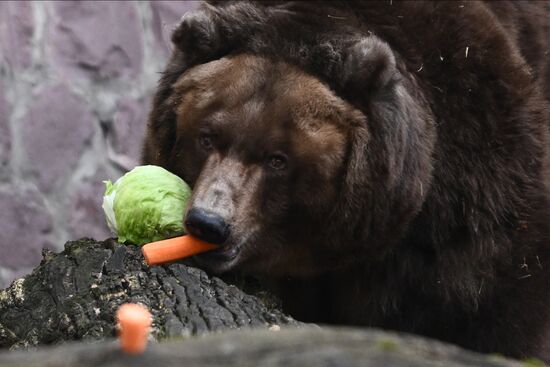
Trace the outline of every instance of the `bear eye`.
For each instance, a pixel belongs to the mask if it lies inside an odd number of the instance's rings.
[[[281,154],[273,154],[268,157],[268,161],[267,162],[270,168],[274,169],[275,170],[281,170],[286,168],[287,164],[287,157]]]
[[[203,148],[206,150],[211,150],[213,147],[213,138],[211,135],[207,134],[201,134],[198,139],[201,146]]]

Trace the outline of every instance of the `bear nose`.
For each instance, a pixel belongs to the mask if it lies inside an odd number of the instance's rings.
[[[185,227],[190,234],[202,240],[210,243],[219,245],[225,242],[229,236],[229,227],[225,222],[223,218],[215,214],[199,208],[191,208],[188,212],[185,222]]]

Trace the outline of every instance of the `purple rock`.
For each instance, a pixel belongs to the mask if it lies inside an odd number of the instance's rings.
[[[9,111],[8,104],[4,97],[3,92],[3,87],[0,83],[0,176],[2,176],[2,172],[9,163],[10,156],[11,152],[11,131],[9,125]]]
[[[68,211],[70,218],[68,222],[70,237],[75,238],[90,237],[98,240],[102,240],[112,236],[106,224],[106,220],[101,206],[105,189],[105,185],[102,181],[109,178],[108,174],[103,170],[99,169],[92,177],[88,179],[71,194]]]
[[[16,68],[27,68],[32,64],[31,55],[32,39],[34,30],[32,10],[31,2],[23,1],[8,1],[6,2],[0,2],[0,23],[2,27],[0,34],[0,54],[11,67]]]
[[[49,193],[59,178],[65,177],[73,170],[93,133],[94,117],[84,102],[74,95],[62,83],[55,86],[43,89],[29,109],[21,122],[22,140],[28,164],[25,169],[37,177],[39,187],[44,191]]]
[[[36,191],[28,189],[20,189],[14,186],[1,188],[0,191],[0,236],[0,267],[12,269],[35,267],[41,260],[41,250],[49,244],[45,237],[52,229],[52,222],[50,214],[45,207],[41,198]]]
[[[84,79],[91,77],[95,79],[102,80],[124,76],[132,77],[140,74],[143,60],[142,37],[142,27],[136,9],[135,3],[127,1],[101,1],[95,2],[61,1],[52,3],[55,11],[55,18],[51,23],[48,34],[49,40],[53,45],[53,51],[51,56],[61,73],[70,73],[70,77],[78,77]]]
[[[170,39],[173,29],[178,25],[181,18],[186,12],[196,9],[200,3],[200,1],[153,1],[150,3],[153,14],[153,28],[155,36],[157,40],[158,51],[162,52],[165,58],[172,48],[172,45]]]
[[[135,100],[123,98],[117,102],[117,110],[114,117],[113,133],[108,140],[111,147],[110,155],[110,159],[127,170],[131,169],[135,166],[139,164],[140,160],[142,143],[145,133],[147,119],[147,115],[150,104],[148,99]]]

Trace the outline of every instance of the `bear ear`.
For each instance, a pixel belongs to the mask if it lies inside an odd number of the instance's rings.
[[[348,95],[360,95],[367,91],[367,93],[375,93],[384,89],[394,84],[398,76],[394,54],[389,45],[375,36],[371,36],[361,39],[350,46],[344,53],[342,68],[342,86]]]
[[[204,3],[201,8],[184,14],[179,25],[175,29],[172,34],[171,40],[175,47],[179,49],[185,56],[190,65],[208,62],[217,58],[222,52],[223,45],[222,36],[218,24],[214,6]]]

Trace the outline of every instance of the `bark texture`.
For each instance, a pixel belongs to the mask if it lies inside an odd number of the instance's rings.
[[[251,327],[268,327],[299,324],[296,321],[280,312],[273,303],[248,294],[216,277],[211,277],[201,270],[179,263],[161,266],[146,266],[139,247],[122,245],[113,240],[101,242],[84,239],[67,243],[62,253],[44,252],[41,264],[27,277],[17,280],[8,288],[0,292],[0,347],[18,348],[71,340],[98,340],[116,335],[114,315],[119,305],[126,302],[139,302],[147,306],[153,315],[152,337],[156,340],[202,334],[208,332]]]

